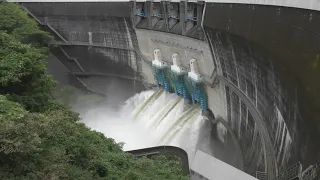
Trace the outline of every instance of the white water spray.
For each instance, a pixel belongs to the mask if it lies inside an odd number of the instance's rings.
[[[162,90],[158,90],[156,91],[146,91],[136,95],[126,101],[125,105],[120,110],[115,112],[114,110],[97,108],[98,109],[93,109],[81,115],[84,123],[88,126],[97,131],[104,133],[105,136],[113,138],[117,142],[124,142],[124,150],[131,150],[163,145],[170,145],[180,147],[187,151],[190,163],[199,145],[199,138],[200,130],[206,120],[201,115],[201,111],[198,105],[190,105],[184,101],[184,99],[174,94],[167,93]],[[200,140],[204,142],[209,142],[209,139],[205,139],[201,138]],[[209,132],[209,128],[205,129]]]

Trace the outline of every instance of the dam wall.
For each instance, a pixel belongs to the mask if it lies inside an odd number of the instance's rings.
[[[50,27],[55,33],[59,35],[61,48],[71,57],[78,59],[86,72],[95,72],[100,73],[112,70],[111,73],[119,73],[122,75],[133,75],[132,71],[142,72],[141,57],[133,50],[138,47],[136,35],[130,21],[128,3],[92,3],[94,4],[86,3],[23,3],[22,6],[29,10],[41,23]],[[112,68],[113,65],[119,66],[119,68]],[[120,67],[125,69],[119,71]],[[98,58],[103,56],[106,58]],[[128,70],[129,66],[132,70]],[[125,12],[122,15],[121,11]]]
[[[168,65],[172,65],[172,53],[178,53],[183,67],[189,72],[189,59],[196,58],[200,69],[200,73],[204,78],[205,89],[208,97],[208,106],[215,116],[223,119],[227,126],[220,122],[216,122],[214,130],[223,147],[228,148],[225,144],[231,139],[240,146],[240,152],[232,151],[242,154],[242,165],[234,164],[233,165],[256,177],[257,171],[272,179],[298,161],[311,165],[319,156],[319,146],[316,139],[317,123],[320,102],[318,78],[320,74],[318,63],[319,41],[318,31],[319,25],[318,12],[311,10],[262,5],[218,3],[194,4],[190,5],[186,2],[164,3],[156,2],[147,6],[140,2],[134,7],[132,2],[115,3],[23,3],[22,5],[34,14],[43,25],[49,25],[61,38],[56,42],[70,58],[75,58],[84,71],[73,73],[78,75],[93,74],[100,75],[117,74],[134,81],[126,83],[133,87],[137,77],[150,84],[155,84],[155,79],[150,63],[154,60],[153,53],[154,49],[160,49],[162,53],[162,58]],[[102,81],[98,79],[95,83],[87,82],[93,86],[99,86]],[[138,15],[131,11],[133,7],[139,10]],[[226,161],[227,153],[219,158]]]
[[[225,50],[219,52],[230,58],[220,58],[222,69],[225,77],[235,84],[239,81],[243,82],[238,84],[244,92],[251,91],[250,85],[254,85],[252,93],[257,93],[256,98],[249,94],[247,96],[254,101],[259,112],[269,121],[267,125],[272,139],[276,139],[276,135],[273,123],[276,122],[273,117],[279,117],[284,120],[293,141],[291,155],[310,164],[314,163],[315,159],[319,158],[319,143],[313,138],[319,136],[319,121],[318,119],[320,110],[319,85],[320,70],[318,64],[319,45],[320,41],[319,36],[319,11],[294,8],[259,5],[233,4],[221,3],[206,3],[206,13],[203,24],[213,43]],[[274,106],[269,110],[263,108],[263,103],[268,107]],[[235,62],[226,62],[231,59],[235,59]],[[246,73],[249,71],[254,71],[254,73]]]
[[[61,77],[55,76],[59,81],[63,81],[71,76],[79,79],[91,91],[101,94],[107,95],[108,101],[116,105],[123,102],[137,92],[146,88],[141,84],[140,78],[146,78],[143,75],[141,58],[134,50],[138,45],[136,34],[131,24],[130,18],[129,3],[66,3],[21,3],[22,7],[26,8],[43,27],[55,35],[55,43],[59,48],[52,48],[52,57],[56,56],[68,69],[68,73],[73,74]],[[56,58],[51,58],[49,63],[54,64],[52,59]],[[73,58],[76,62],[71,61]]]
[[[275,72],[269,59],[265,59],[257,50],[248,44],[239,44],[238,37],[235,37],[211,30],[206,29],[208,36],[213,43],[213,48],[217,63],[219,74],[221,74],[221,81],[225,89],[227,117],[227,121],[236,132],[242,148],[245,155],[255,152],[262,147],[259,136],[263,135],[269,137],[272,143],[271,148],[274,148],[275,157],[279,167],[280,172],[290,164],[298,160],[300,157],[298,150],[305,146],[305,142],[301,142],[303,128],[299,129],[298,127],[302,127],[302,119],[300,119],[296,104],[289,96],[282,84],[277,73]],[[258,121],[262,120],[267,132],[256,133],[261,128]],[[242,142],[248,138],[252,140],[252,145]],[[253,116],[255,113],[259,115],[258,117]]]
[[[44,3],[43,1],[39,2],[33,1],[34,3],[19,1],[22,5],[26,7],[35,14],[38,15],[43,14],[42,19],[46,16],[62,16],[60,15],[68,16],[81,17],[79,16],[94,17],[100,19],[104,17],[130,17],[129,2],[110,2],[112,3],[104,2],[96,2],[92,3],[86,2],[51,2],[49,1]],[[41,16],[38,17],[41,18]]]
[[[237,4],[207,4],[206,8],[206,17],[204,21],[204,26],[218,31],[227,33],[241,37],[260,46],[264,51],[264,56],[268,56],[272,63],[273,68],[279,75],[290,96],[297,101],[301,114],[312,122],[317,123],[320,101],[319,93],[320,89],[319,78],[320,73],[318,63],[318,58],[320,50],[319,27],[319,12],[311,10],[281,7]]]

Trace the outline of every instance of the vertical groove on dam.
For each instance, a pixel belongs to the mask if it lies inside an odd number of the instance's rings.
[[[262,147],[260,137],[257,133],[257,119],[251,115],[252,110],[248,109],[246,103],[242,103],[244,99],[239,97],[235,92],[240,91],[243,93],[253,106],[253,110],[259,112],[266,126],[267,132],[262,132],[270,138],[275,154],[276,161],[279,166],[279,171],[284,170],[288,165],[290,160],[294,162],[301,158],[294,147],[298,145],[301,147],[305,146],[298,137],[302,136],[303,130],[297,130],[301,121],[297,108],[296,102],[289,97],[278,76],[273,69],[270,59],[264,57],[259,55],[260,51],[249,44],[239,44],[239,38],[206,28],[209,37],[213,43],[213,50],[215,54],[221,74],[232,86],[226,84],[225,87],[227,107],[227,119],[234,131],[238,132],[238,136],[243,152],[246,152],[245,157],[245,163],[247,163],[247,171],[252,173],[257,168],[263,171],[263,163],[254,167],[254,162],[263,154],[259,154]]]

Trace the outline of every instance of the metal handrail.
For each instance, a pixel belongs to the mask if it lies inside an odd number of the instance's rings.
[[[69,56],[63,49],[63,48],[60,47],[60,49],[62,52],[66,57],[68,59],[71,61],[74,61],[81,70],[82,72],[86,72],[85,71],[80,64],[75,58]]]
[[[35,15],[25,7],[24,8],[23,4],[21,4],[22,9],[25,11],[32,17],[41,25],[45,25],[46,26],[57,35],[60,39],[66,43],[68,43],[68,41],[59,33],[47,22],[43,22]]]
[[[169,15],[169,19],[170,18],[179,20],[180,18],[177,16]]]
[[[161,14],[153,14],[150,16],[155,17],[163,18],[163,15]]]
[[[187,17],[186,20],[197,21],[199,19],[196,17]]]
[[[135,15],[137,16],[146,17],[145,13],[136,13]]]

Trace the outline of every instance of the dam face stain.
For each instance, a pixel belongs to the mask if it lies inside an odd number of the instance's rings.
[[[245,52],[258,62],[261,58],[265,62],[260,65],[262,69],[272,68],[279,78],[283,90],[277,98],[282,102],[291,101],[296,102],[280,110],[285,114],[286,124],[297,124],[289,131],[293,132],[300,131],[299,142],[292,147],[297,150],[291,155],[299,157],[295,162],[303,158],[303,163],[310,164],[315,163],[316,158],[319,158],[320,144],[316,137],[320,137],[320,71],[319,67],[320,39],[318,35],[320,25],[317,11],[303,9],[257,5],[254,9],[250,6],[243,4],[232,5],[221,3],[219,4],[212,4],[207,6],[204,24],[206,28],[232,37],[233,42],[232,46],[236,46],[245,51],[250,47],[254,52]],[[289,115],[293,113],[290,106],[298,110],[299,116],[295,123]],[[272,92],[276,89],[270,88],[267,92]],[[242,59],[240,54],[239,59]]]

